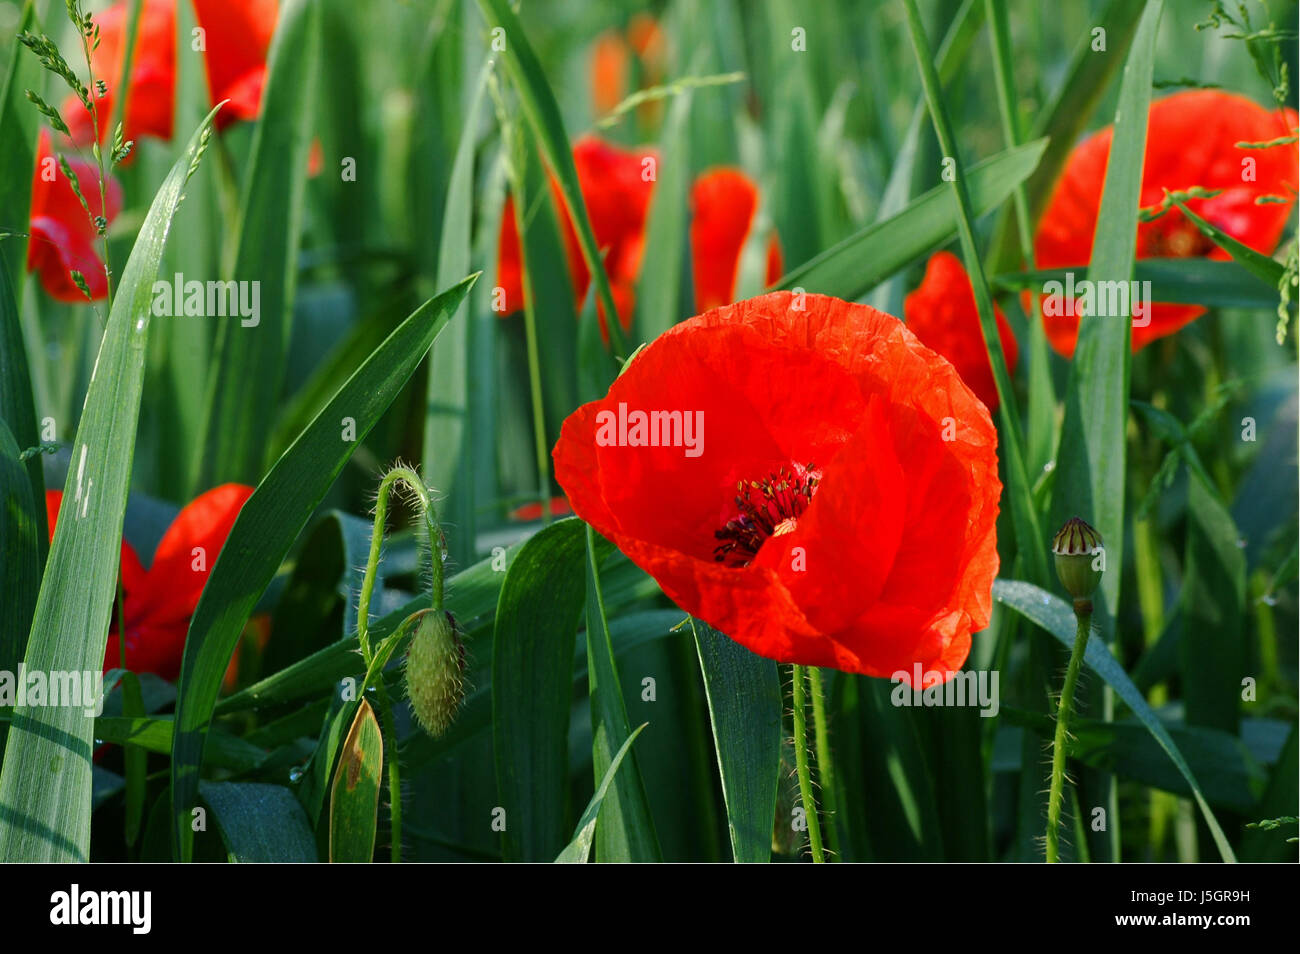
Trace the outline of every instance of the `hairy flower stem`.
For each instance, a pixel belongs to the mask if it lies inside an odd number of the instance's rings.
[[[835,822],[837,815],[837,803],[836,784],[829,733],[829,721],[827,715],[820,668],[808,667],[808,675],[813,713],[817,766],[827,817],[827,842],[832,858],[840,858],[838,831]]]
[[[805,696],[806,667],[796,664],[792,668],[792,696],[794,735],[794,745],[800,794],[808,830],[810,850],[814,863],[824,863],[825,859],[816,803],[813,796],[807,745],[806,707]]]
[[[1065,753],[1069,722],[1073,712],[1073,703],[1076,684],[1089,636],[1093,607],[1090,599],[1075,599],[1074,606],[1077,623],[1076,636],[1068,665],[1060,699],[1053,746],[1052,769],[1048,808],[1048,820],[1046,832],[1046,862],[1055,864],[1059,859],[1059,831],[1064,779]]]
[[[373,593],[382,546],[389,499],[394,484],[400,481],[408,487],[418,502],[429,538],[430,556],[431,605],[434,610],[442,608],[444,596],[444,582],[441,533],[428,489],[413,469],[403,466],[396,466],[387,473],[380,484],[375,509],[373,531],[358,606],[358,637],[364,659],[370,664],[373,649],[369,641],[369,609]]]

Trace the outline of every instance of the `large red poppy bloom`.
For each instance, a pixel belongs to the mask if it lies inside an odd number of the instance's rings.
[[[185,54],[203,58],[212,105],[229,100],[214,120],[218,130],[236,121],[257,117],[266,73],[266,59],[278,14],[278,0],[192,0],[198,28],[202,30],[203,50]],[[147,0],[142,4],[138,37],[130,79],[130,94],[124,124],[124,137],[133,140],[147,135],[166,140],[172,138],[176,74],[176,0]],[[100,30],[100,44],[90,57],[94,74],[107,85],[107,93],[96,100],[100,121],[99,137],[102,144],[110,134],[108,127],[125,54],[129,3],[122,0],[93,17]],[[63,112],[75,143],[86,146],[94,137],[92,117],[74,95],[64,101]]]
[[[923,345],[901,322],[869,307],[822,296],[778,292],[707,312],[672,328],[641,352],[600,401],[584,405],[567,419],[554,452],[556,475],[576,513],[652,575],[675,603],[765,657],[890,678],[919,664],[928,672],[956,670],[968,655],[972,634],[987,625],[998,559],[994,540],[999,493],[994,429],[987,410],[946,361]]]
[[[82,273],[93,301],[107,296],[107,283],[98,245],[101,241],[90,216],[103,215],[111,223],[122,207],[122,191],[118,182],[110,176],[106,184],[106,211],[100,200],[99,175],[96,165],[73,158],[66,159],[75,174],[90,211],[88,215],[55,157],[47,129],[41,129],[33,180],[27,270],[39,273],[42,285],[53,298],[67,302],[84,302],[86,298],[73,280],[72,271]]]
[[[1295,144],[1253,149],[1238,148],[1238,142],[1265,142],[1294,133],[1297,120],[1295,110],[1271,112],[1240,96],[1211,90],[1182,92],[1157,101],[1150,107],[1140,203],[1144,208],[1160,204],[1166,190],[1185,191],[1195,186],[1222,192],[1214,198],[1189,200],[1188,208],[1228,234],[1265,255],[1274,252],[1291,212],[1297,184],[1297,149]],[[1034,237],[1037,267],[1046,269],[1083,267],[1090,258],[1114,127],[1107,127],[1084,141],[1071,154]],[[1137,225],[1137,257],[1226,257],[1176,207],[1153,221]],[[1132,329],[1132,348],[1136,351],[1157,338],[1173,333],[1206,310],[1198,305],[1155,304],[1147,325]],[[1045,329],[1051,345],[1065,356],[1073,355],[1079,318],[1072,314],[1044,315]],[[1257,204],[1256,199],[1265,195],[1286,197],[1290,202]]]
[[[984,340],[971,283],[959,259],[947,251],[931,256],[921,285],[906,297],[904,305],[907,326],[922,342],[951,362],[963,380],[992,412],[999,406],[995,381]],[[1001,345],[1009,372],[1013,372],[1018,358],[1017,344],[1002,312],[995,304],[994,309]]]
[[[724,167],[705,172],[694,183],[691,195],[692,218],[690,234],[696,311],[701,312],[733,302],[742,256],[754,224],[759,198],[757,186],[740,170]],[[783,267],[781,249],[774,231],[768,241],[765,263],[765,284],[770,286],[780,278]]]
[[[120,580],[124,597],[120,607],[115,605],[104,661],[104,671],[120,666],[119,613],[125,624],[125,659],[127,668],[134,672],[149,672],[173,681],[179,673],[188,628],[209,574],[242,506],[253,492],[251,487],[228,483],[208,491],[183,508],[160,540],[150,568],[146,572],[133,548],[124,540],[121,545]],[[63,495],[60,491],[50,490],[45,493],[51,540],[53,536]]]

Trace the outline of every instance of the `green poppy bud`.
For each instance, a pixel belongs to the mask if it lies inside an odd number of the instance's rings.
[[[406,690],[415,716],[425,731],[435,738],[443,734],[454,720],[464,696],[464,650],[455,620],[451,613],[439,610],[423,614],[411,640],[405,663]]]
[[[1057,574],[1064,588],[1075,600],[1085,600],[1090,598],[1100,583],[1105,564],[1104,551],[1100,534],[1080,518],[1075,517],[1067,521],[1054,538],[1052,546]]]

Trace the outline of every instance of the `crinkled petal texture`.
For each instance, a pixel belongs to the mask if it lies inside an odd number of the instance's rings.
[[[252,487],[229,483],[205,492],[181,510],[158,544],[151,567],[146,572],[132,546],[122,541],[120,579],[123,597],[120,606],[115,605],[104,661],[105,671],[121,665],[120,622],[125,624],[125,659],[127,668],[134,672],[149,672],[172,681],[178,676],[190,621],[212,568],[242,506],[253,493]],[[48,523],[52,540],[63,494],[49,489],[46,496]]]
[[[48,130],[40,132],[33,183],[27,269],[39,273],[42,285],[51,296],[60,301],[79,303],[87,300],[73,279],[72,271],[83,275],[93,301],[107,297],[107,284],[95,227],[54,155]],[[99,174],[94,164],[73,158],[66,159],[75,174],[92,216],[103,214],[110,223],[121,209],[123,200],[121,186],[110,175],[105,188],[106,208],[100,203]]]
[[[888,678],[915,665],[943,674],[960,667],[969,652],[972,633],[987,626],[997,566],[995,523],[1001,486],[997,475],[996,434],[988,412],[948,362],[925,346],[896,319],[866,306],[808,294],[800,311],[790,293],[781,291],[710,311],[671,328],[636,358],[602,400],[584,405],[566,420],[554,454],[557,478],[577,513],[656,579],[675,603],[765,657]],[[808,466],[820,478],[810,502],[792,525],[767,538],[750,563],[733,567],[715,559],[716,532],[736,515],[737,484]],[[611,441],[610,421],[621,415],[631,423],[636,412],[680,412],[697,427],[674,432],[660,417],[659,446],[634,446],[635,427]]]
[[[905,298],[905,318],[909,329],[925,344],[950,361],[966,383],[992,412],[1000,406],[995,381],[983,335],[972,286],[961,262],[952,253],[940,252],[929,259],[922,284]],[[1002,312],[995,304],[994,309],[1001,346],[1009,373],[1014,372],[1018,358],[1017,342]]]
[[[1274,252],[1291,213],[1297,186],[1297,148],[1295,144],[1253,149],[1238,148],[1237,142],[1264,142],[1295,133],[1297,114],[1292,110],[1270,111],[1241,96],[1213,90],[1180,92],[1151,104],[1140,203],[1144,208],[1160,204],[1165,190],[1184,191],[1196,186],[1222,191],[1218,196],[1186,202],[1191,210],[1241,242],[1266,255]],[[1106,127],[1080,144],[1072,153],[1042,217],[1035,240],[1036,266],[1046,269],[1083,267],[1090,259],[1114,127]],[[1210,243],[1179,210],[1173,209],[1153,221],[1137,225],[1137,258],[1206,256],[1220,260],[1229,257]],[[1135,351],[1191,322],[1205,311],[1198,305],[1155,304],[1148,325],[1132,328],[1132,347]],[[1073,355],[1080,321],[1071,308],[1061,308],[1070,314],[1043,317],[1048,340],[1061,355]],[[1283,197],[1287,202],[1256,204],[1256,198],[1264,195]]]

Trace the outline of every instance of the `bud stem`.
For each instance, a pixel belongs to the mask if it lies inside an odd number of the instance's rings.
[[[808,667],[808,673],[814,723],[814,731],[818,773],[827,816],[827,841],[832,857],[840,858],[838,833],[835,821],[837,813],[837,801],[836,786],[829,735],[829,721],[827,717],[821,674],[819,667]]]
[[[1048,808],[1048,820],[1046,832],[1046,862],[1055,864],[1059,859],[1059,833],[1064,777],[1065,753],[1069,722],[1072,715],[1076,683],[1090,633],[1093,606],[1090,599],[1075,599],[1074,604],[1077,625],[1076,634],[1059,702],[1057,721],[1053,743],[1052,768]]]
[[[811,776],[808,758],[805,693],[806,667],[796,664],[792,668],[792,695],[795,755],[801,800],[807,823],[811,855],[814,863],[824,863],[825,861],[817,808],[812,791]]]

